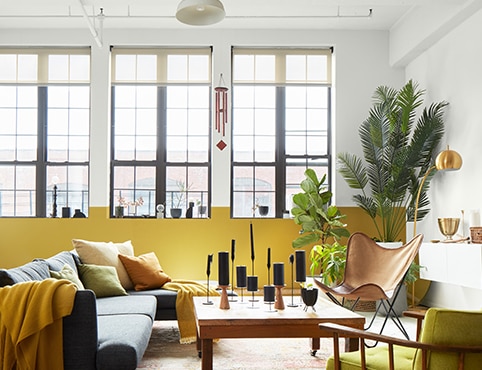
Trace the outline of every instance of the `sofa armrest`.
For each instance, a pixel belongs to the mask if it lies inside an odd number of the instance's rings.
[[[334,352],[333,356],[334,358],[335,370],[341,369],[340,358],[340,351],[338,342],[340,337],[359,338],[360,342],[360,368],[366,369],[366,362],[365,341],[366,339],[387,344],[388,353],[386,369],[395,370],[394,357],[394,346],[402,346],[416,349],[421,351],[422,364],[421,364],[422,370],[428,369],[428,363],[427,359],[430,352],[440,352],[444,353],[449,352],[458,354],[458,368],[463,369],[465,353],[482,353],[482,346],[450,345],[452,344],[433,344],[420,342],[397,338],[385,335],[378,334],[333,323],[320,323],[319,328],[326,332],[330,333],[334,341]],[[377,349],[381,348],[378,345]]]
[[[79,290],[76,294],[72,314],[63,318],[63,343],[64,365],[64,370],[96,370],[96,356],[98,344],[97,319],[96,302],[95,294],[90,290]]]

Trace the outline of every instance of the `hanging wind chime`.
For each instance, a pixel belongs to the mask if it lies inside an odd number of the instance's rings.
[[[222,73],[220,75],[219,86],[214,88],[215,92],[215,130],[219,133],[224,137],[226,128],[227,120],[227,96],[228,88],[224,86],[225,84]]]

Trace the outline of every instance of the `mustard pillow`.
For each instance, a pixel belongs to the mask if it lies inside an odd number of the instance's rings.
[[[113,266],[104,266],[96,265],[82,264],[78,266],[80,277],[86,289],[93,290],[97,298],[103,297],[127,295],[127,293],[120,283],[116,270]]]
[[[108,266],[112,266],[116,269],[118,277],[123,288],[127,290],[132,289],[133,285],[126,270],[118,257],[119,253],[132,256],[134,255],[133,247],[130,240],[122,243],[104,242],[95,242],[78,239],[73,239],[72,241],[73,245],[83,264],[90,264]]]
[[[63,270],[57,271],[50,270],[50,275],[52,278],[59,279],[66,279],[70,281],[76,285],[78,289],[79,289],[83,290],[84,288],[83,284],[79,278],[77,274],[70,265],[66,264],[65,264],[62,269]]]
[[[155,253],[151,252],[137,257],[119,254],[119,258],[125,267],[134,285],[136,291],[159,288],[167,282],[171,282],[171,278],[168,275],[164,273],[162,268]]]

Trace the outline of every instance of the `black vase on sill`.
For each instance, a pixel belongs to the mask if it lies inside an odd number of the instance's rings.
[[[86,216],[83,212],[82,213],[80,209],[75,209],[74,216],[73,214],[72,218],[86,218]]]
[[[189,202],[189,206],[186,212],[186,218],[192,218],[193,214],[194,202]]]

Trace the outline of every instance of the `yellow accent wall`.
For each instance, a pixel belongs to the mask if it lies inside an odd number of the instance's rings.
[[[152,251],[156,253],[164,270],[173,278],[192,279],[205,279],[207,254],[214,253],[211,279],[217,280],[217,251],[230,251],[232,238],[236,240],[236,254],[235,265],[248,265],[248,274],[251,274],[249,223],[253,223],[255,246],[255,274],[259,276],[260,287],[267,283],[267,270],[266,266],[267,248],[271,248],[272,262],[285,262],[285,276],[287,285],[290,279],[289,262],[289,255],[295,252],[290,243],[297,237],[300,228],[290,219],[231,219],[228,207],[213,207],[210,219],[117,219],[109,218],[109,207],[95,207],[89,209],[89,217],[84,219],[0,218],[0,229],[2,233],[0,252],[0,268],[11,268],[28,262],[37,257],[47,258],[60,251],[72,249],[71,239],[76,238],[97,241],[109,241],[120,242],[131,239],[136,255]],[[362,231],[373,237],[375,232],[370,219],[357,207],[340,207],[342,213],[347,215],[346,221],[350,232]]]

